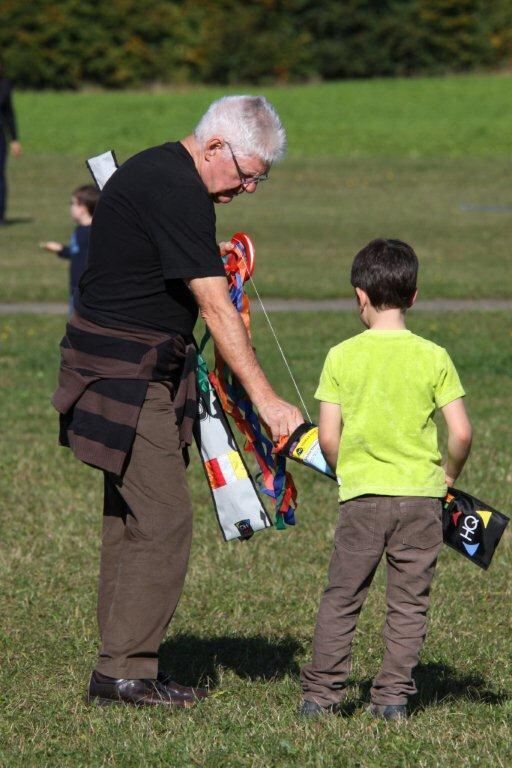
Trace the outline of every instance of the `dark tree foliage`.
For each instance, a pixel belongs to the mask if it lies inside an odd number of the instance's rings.
[[[111,88],[136,87],[150,82],[181,83],[256,84],[321,79],[424,74],[510,66],[512,59],[512,0],[200,0],[2,0],[0,7],[0,50],[7,72],[23,88],[76,88],[89,83]]]

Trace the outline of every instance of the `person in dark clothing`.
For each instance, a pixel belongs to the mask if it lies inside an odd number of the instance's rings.
[[[74,306],[74,295],[82,275],[86,267],[92,218],[99,196],[99,190],[94,185],[83,185],[75,189],[72,193],[70,207],[71,218],[77,225],[72,235],[69,245],[54,241],[44,242],[40,244],[45,250],[55,253],[61,258],[70,261],[70,313]]]
[[[15,115],[12,102],[12,82],[3,76],[3,66],[0,60],[0,225],[5,224],[5,214],[7,198],[6,166],[8,151],[8,146],[10,143],[10,150],[13,157],[18,157],[22,151],[21,145],[17,138],[17,131]]]
[[[245,192],[251,195],[266,178],[272,164],[283,156],[287,139],[276,111],[263,97],[227,96],[213,103],[192,133],[183,139],[144,150],[119,167],[104,186],[92,222],[88,262],[75,297],[75,309],[62,340],[59,386],[51,401],[60,415],[60,441],[79,459],[104,471],[104,511],[97,615],[100,633],[100,652],[89,682],[88,702],[102,704],[124,703],[139,706],[190,707],[207,694],[205,690],[178,685],[159,666],[158,649],[181,596],[187,568],[192,530],[192,512],[182,450],[191,440],[190,422],[196,416],[196,352],[191,333],[200,312],[223,359],[242,384],[276,442],[304,421],[299,409],[278,397],[258,362],[241,317],[230,300],[222,257],[235,247],[231,242],[217,245],[215,204],[226,204]]]

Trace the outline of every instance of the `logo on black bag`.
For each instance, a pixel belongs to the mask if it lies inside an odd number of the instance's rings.
[[[486,528],[492,513],[486,510],[477,510],[472,514],[463,515],[462,511],[456,510],[451,517],[454,527],[457,528],[460,516],[463,516],[458,533],[464,548],[471,558],[475,555],[480,546],[481,530],[481,525]]]

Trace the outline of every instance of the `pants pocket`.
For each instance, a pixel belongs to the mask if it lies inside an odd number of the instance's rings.
[[[340,515],[335,534],[335,543],[348,550],[361,551],[372,549],[375,537],[376,511],[376,502],[364,499],[356,499],[340,504]]]
[[[425,549],[440,545],[442,541],[442,504],[440,499],[430,498],[412,498],[399,502],[400,518],[398,534],[401,544],[405,546],[420,549]]]

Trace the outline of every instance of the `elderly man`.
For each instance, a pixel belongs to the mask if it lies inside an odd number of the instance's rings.
[[[61,345],[61,371],[53,403],[61,415],[60,443],[69,446],[78,458],[103,470],[105,479],[104,514],[98,605],[101,650],[89,684],[88,700],[104,704],[122,702],[138,705],[191,706],[207,692],[182,686],[158,672],[158,649],[181,594],[189,556],[192,519],[182,448],[190,439],[190,424],[195,414],[194,349],[191,336],[199,310],[227,364],[238,377],[275,439],[292,431],[303,419],[298,409],[277,397],[256,359],[242,321],[230,301],[223,266],[216,241],[214,203],[228,203],[243,192],[254,193],[285,149],[285,132],[273,107],[263,97],[229,96],[212,103],[193,133],[182,140],[145,150],[122,165],[104,187],[92,224],[88,265],[80,284],[76,307]],[[221,245],[221,252],[231,249],[230,243]]]

